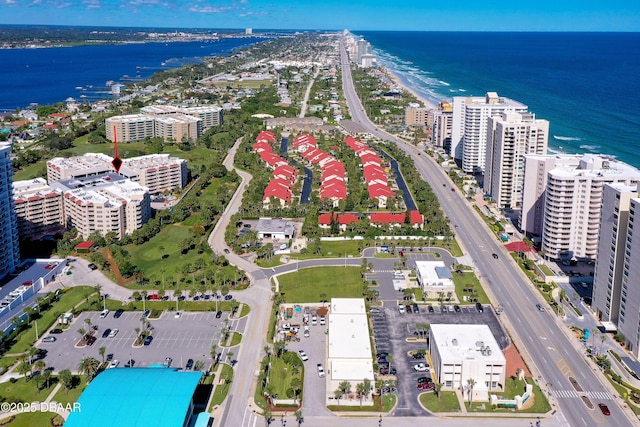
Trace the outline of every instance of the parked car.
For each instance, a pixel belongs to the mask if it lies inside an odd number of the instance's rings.
[[[428,377],[421,377],[417,379],[417,381],[419,384],[424,383],[433,383],[433,382],[432,378]]]
[[[434,313],[434,307],[431,305],[429,305],[428,308],[428,312],[430,313]]]
[[[425,358],[425,354],[420,352],[418,353],[414,353],[412,356],[413,359],[416,360],[420,360]]]
[[[117,318],[121,317],[121,316],[124,312],[124,310],[120,308],[118,309],[114,312],[114,316],[112,317]]]
[[[326,325],[326,321],[325,316],[321,316],[320,319],[320,325]]]
[[[133,367],[135,365],[136,361],[132,359],[130,359],[125,363],[124,367],[127,368]]]
[[[214,316],[218,319],[221,318],[222,314],[222,312],[223,311],[219,310],[216,312],[216,316]]]
[[[88,268],[92,270],[94,270],[98,269],[97,265],[93,263],[89,263],[91,264],[88,264]]]
[[[404,305],[399,304],[398,307],[399,312],[400,314],[404,314],[405,313],[405,309]]]
[[[145,318],[149,316],[150,312],[150,310],[146,310],[142,313],[142,318],[143,316]]]
[[[96,339],[96,337],[92,335],[93,336],[89,336],[86,340],[86,345],[91,346],[95,343]]]
[[[42,342],[54,342],[56,341],[56,337],[52,336],[47,336],[42,339]]]
[[[180,319],[181,315],[181,312],[177,312],[174,314],[174,318],[176,319]]]
[[[419,363],[415,365],[414,366],[414,370],[418,372],[425,372],[429,370],[429,366],[427,364],[423,363]]]
[[[454,305],[454,308],[455,312],[461,312],[461,307],[460,309],[459,305]]]
[[[115,368],[119,365],[119,361],[118,360],[114,360],[110,363],[109,368]]]
[[[149,346],[153,340],[153,336],[151,335],[150,335],[146,337],[144,343],[145,346]]]
[[[413,306],[413,312],[419,314],[420,312],[420,311],[419,307],[417,303],[413,303],[412,308]]]
[[[484,311],[483,307],[481,303],[477,302],[476,305],[476,310],[480,313],[482,313]]]
[[[188,359],[188,360],[185,367],[187,369],[192,369],[192,368],[194,364],[194,360],[192,359]]]
[[[106,318],[110,311],[107,309],[106,309],[102,311],[100,315],[100,318]]]
[[[51,334],[59,334],[63,333],[63,330],[58,328],[55,328],[50,331]]]
[[[116,329],[111,330],[111,331],[108,336],[110,338],[112,338],[116,336],[119,331],[120,330],[116,328]]]
[[[224,299],[224,300],[228,301],[233,299],[233,296],[229,294],[225,296]]]
[[[112,329],[109,328],[105,329],[102,335],[102,338],[107,338],[111,332],[111,330]]]
[[[321,378],[325,377],[325,372],[323,367],[322,364],[317,364],[317,372],[319,377]]]
[[[227,248],[225,248],[224,251],[225,254],[230,254],[230,250]]]
[[[167,368],[170,367],[172,362],[172,358],[170,357],[166,357],[163,363],[163,366]]]
[[[307,355],[303,350],[299,350],[298,352],[301,360],[303,361],[307,361],[308,360],[308,356]]]

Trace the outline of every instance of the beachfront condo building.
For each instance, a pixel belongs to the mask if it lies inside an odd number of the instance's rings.
[[[36,239],[48,234],[54,234],[59,232],[64,228],[63,211],[63,205],[62,192],[49,186],[44,178],[36,178],[31,180],[15,181],[13,184],[13,198],[18,225],[18,231],[20,239],[25,240],[32,239]]]
[[[108,173],[103,175],[69,179],[56,182],[50,185],[64,194],[63,210],[64,224],[67,229],[76,228],[81,236],[86,239],[93,233],[98,233],[102,235],[113,232],[120,238],[140,228],[149,220],[151,211],[149,194],[148,189],[116,173]]]
[[[134,114],[123,116],[114,116],[106,119],[105,124],[106,137],[109,141],[126,142],[142,141],[155,136],[154,117],[142,114]]]
[[[600,237],[593,284],[592,303],[597,316],[607,330],[616,330],[619,324],[621,301],[624,299],[625,304],[629,299],[628,288],[623,298],[622,287],[625,265],[631,265],[630,260],[631,252],[627,252],[627,241],[633,236],[627,232],[633,229],[634,220],[630,220],[631,200],[639,198],[638,185],[629,186],[621,183],[605,184],[604,188],[600,227],[599,231]],[[637,258],[640,253],[636,253]]]
[[[194,141],[210,128],[222,125],[223,121],[223,112],[222,108],[215,106],[181,107],[168,105],[153,105],[142,108],[138,114],[108,117],[105,122],[107,139],[111,141],[126,142],[141,141],[149,137],[160,137],[166,142],[181,142],[189,140]]]
[[[496,116],[504,112],[513,112],[526,113],[528,109],[526,105],[508,98],[498,96],[497,92],[487,92],[484,97],[453,97],[452,139],[450,153],[461,165],[462,169],[465,173],[482,173],[485,166],[486,143],[488,127],[488,118]]]
[[[525,155],[525,172],[520,223],[521,227],[528,235],[539,236],[540,245],[546,256],[551,259],[595,259],[597,255],[600,220],[604,186],[609,183],[623,183],[627,185],[636,185],[640,179],[640,171],[632,166],[603,155],[589,154],[585,155]]]
[[[13,174],[11,156],[11,142],[0,142],[0,236],[3,236],[0,240],[0,280],[8,274],[14,271],[18,265],[20,256],[19,247],[19,241],[17,221],[13,201],[12,190]]]
[[[357,48],[357,64],[361,64],[362,62],[362,56],[371,54],[371,47],[370,43],[363,39],[359,39],[356,44]]]
[[[453,105],[447,101],[440,101],[438,108],[433,114],[432,133],[433,144],[438,147],[440,147],[449,152],[451,145],[453,114]]]
[[[483,188],[497,204],[499,208],[513,208],[521,206],[524,181],[524,155],[528,154],[547,155],[549,121],[536,119],[533,113],[508,113],[504,112],[496,117],[489,117],[485,161]]]
[[[411,126],[426,127],[430,121],[430,109],[421,106],[415,103],[411,103],[406,107],[405,112],[405,126]]]
[[[119,174],[149,189],[150,194],[158,194],[168,190],[181,189],[187,184],[188,178],[187,160],[173,157],[168,154],[154,154],[124,159]],[[78,156],[67,158],[54,158],[47,162],[48,183],[74,178],[80,178],[100,175],[114,170],[111,161],[111,157],[101,153],[87,153],[82,156]]]

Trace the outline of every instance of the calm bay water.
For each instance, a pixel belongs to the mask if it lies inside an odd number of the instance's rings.
[[[40,104],[50,104],[62,101],[71,96],[79,100],[83,94],[90,100],[98,96],[105,96],[107,81],[125,81],[129,78],[147,78],[159,70],[179,67],[189,63],[200,62],[203,56],[225,56],[237,49],[264,40],[256,38],[224,38],[217,41],[195,42],[154,43],[68,47],[62,48],[0,50],[0,110],[11,110],[26,106],[33,102]],[[76,87],[85,87],[84,91],[77,90]]]
[[[490,90],[528,105],[536,116],[550,121],[549,146],[553,150],[569,153],[601,153],[615,156],[619,159],[640,168],[640,77],[640,33],[499,33],[441,32],[357,32],[370,42],[375,52],[387,67],[398,73],[406,83],[434,103],[456,96],[482,96]]]

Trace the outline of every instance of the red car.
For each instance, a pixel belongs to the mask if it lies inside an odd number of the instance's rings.
[[[610,411],[607,405],[600,403],[598,405],[601,411],[605,416],[609,416],[610,415]]]
[[[420,383],[417,385],[417,389],[423,391],[434,389],[435,389],[435,385],[432,383]]]

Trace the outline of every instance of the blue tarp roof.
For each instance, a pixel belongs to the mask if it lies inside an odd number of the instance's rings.
[[[199,372],[186,372],[171,368],[111,368],[101,373],[93,380],[79,398],[80,411],[71,413],[65,423],[65,427],[120,427],[124,426],[131,427],[182,427],[185,423],[188,409],[196,388],[203,374]]]
[[[452,274],[448,267],[438,266],[435,269],[437,276],[441,279],[452,279]]]

